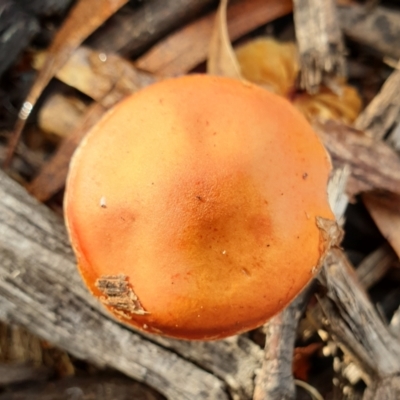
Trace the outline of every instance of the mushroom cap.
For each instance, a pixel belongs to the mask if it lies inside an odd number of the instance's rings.
[[[312,279],[328,246],[326,236],[317,225],[318,217],[334,220],[327,198],[327,182],[331,167],[328,156],[318,137],[303,116],[287,101],[254,85],[226,78],[203,75],[192,75],[162,81],[128,97],[109,112],[88,134],[74,155],[68,178],[65,202],[66,222],[81,274],[91,292],[120,320],[145,331],[183,339],[212,340],[239,333],[259,326],[284,308]]]

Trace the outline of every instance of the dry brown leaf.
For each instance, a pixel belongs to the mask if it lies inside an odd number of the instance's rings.
[[[365,193],[362,198],[365,205],[369,212],[382,234],[390,244],[399,258],[400,256],[400,196],[386,193]]]
[[[221,0],[216,17],[214,29],[210,44],[209,56],[207,62],[207,72],[212,75],[216,75],[229,77],[237,79],[243,78],[240,71],[240,67],[237,60],[228,34],[227,23],[227,8],[228,0]]]
[[[44,89],[57,72],[64,64],[79,45],[95,30],[129,0],[79,0],[73,8],[62,26],[58,31],[48,51],[46,60],[23,104],[13,133],[10,139],[8,151],[4,166],[7,167],[11,161],[15,149],[26,123],[26,121]]]

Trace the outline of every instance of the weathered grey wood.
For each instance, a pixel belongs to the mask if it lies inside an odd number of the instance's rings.
[[[328,290],[326,298],[320,299],[320,304],[328,320],[325,327],[333,336],[351,358],[356,361],[365,374],[364,378],[371,387],[378,385],[380,380],[400,373],[400,342],[392,336],[388,328],[381,320],[357,279],[355,273],[343,253],[336,249],[330,251],[320,278]]]
[[[363,132],[359,131],[335,121],[329,121],[322,123],[313,123],[315,129],[319,134],[325,146],[330,154],[335,167],[349,166],[351,174],[349,178],[346,190],[350,195],[354,195],[364,192],[376,190],[380,190],[400,194],[400,159],[396,152],[383,142],[370,137]]]
[[[301,71],[300,76],[300,86],[311,93],[317,92],[320,84],[325,77],[338,75],[343,76],[345,72],[345,60],[344,55],[345,49],[342,34],[338,22],[336,12],[336,5],[334,0],[294,0],[294,18],[297,40],[300,56]]]
[[[389,56],[396,60],[400,58],[400,49],[399,45],[400,39],[400,11],[397,7],[389,8],[378,6],[372,7],[366,7],[362,5],[358,5],[354,3],[347,6],[338,6],[338,21],[346,36],[355,41],[369,47],[384,56]]]
[[[372,387],[367,388],[363,396],[363,400],[398,400],[400,397],[400,376],[393,376],[391,377],[380,380],[377,384],[372,385]]]
[[[400,111],[400,63],[398,63],[396,68],[385,82],[380,91],[365,109],[358,117],[354,125],[358,129],[363,130],[370,136],[376,140],[383,138],[387,132],[395,123]]]
[[[255,371],[260,368],[263,355],[262,349],[253,342],[244,336],[235,336],[227,339],[214,342],[194,342],[177,340],[156,336],[148,336],[148,338],[166,348],[171,349],[182,355],[187,359],[192,361],[209,371],[226,382],[232,398],[238,400],[250,399],[253,396]]]
[[[263,364],[256,377],[256,384],[254,392],[253,400],[267,400],[271,399],[292,400],[296,398],[296,392],[295,383],[292,371],[294,348],[298,324],[310,295],[310,287],[302,293],[285,309],[265,324],[264,329],[266,336]]]
[[[44,381],[48,379],[54,372],[50,368],[43,366],[39,367],[35,367],[31,365],[18,363],[2,363],[0,366],[0,387],[9,385],[13,385],[18,384],[29,381]]]
[[[88,360],[98,365],[107,365],[155,388],[171,399],[227,399],[225,386],[229,386],[232,396],[245,400],[251,391],[250,375],[259,361],[257,352],[252,344],[244,338],[205,344],[173,341],[159,338],[160,342],[193,360],[196,364],[224,377],[225,383],[221,380],[174,353],[153,343],[110,319],[94,298],[90,296],[84,287],[74,265],[74,258],[67,239],[63,223],[44,206],[36,202],[17,184],[0,171],[0,320],[25,326],[31,331],[80,358]]]
[[[130,379],[118,376],[108,376],[104,373],[89,377],[71,377],[44,383],[39,383],[23,386],[0,394],[0,400],[100,400],[164,400],[165,398],[151,389]]]
[[[362,285],[365,289],[368,289],[378,282],[381,278],[385,276],[389,269],[394,266],[397,259],[397,257],[395,253],[389,245],[385,243],[366,257],[357,267],[356,273],[359,280]]]

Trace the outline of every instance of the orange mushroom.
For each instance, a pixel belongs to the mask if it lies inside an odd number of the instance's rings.
[[[127,98],[106,115],[86,137],[73,158],[68,179],[65,201],[65,212],[68,229],[81,273],[89,289],[119,320],[145,331],[185,339],[218,339],[257,327],[284,308],[314,276],[329,245],[329,240],[320,222],[333,223],[333,215],[328,204],[326,189],[331,166],[327,153],[307,121],[289,102],[254,85],[227,78],[194,75],[161,81]]]

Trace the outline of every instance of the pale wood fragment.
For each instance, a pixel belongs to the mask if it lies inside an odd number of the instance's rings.
[[[44,102],[38,114],[38,125],[42,131],[46,133],[48,138],[56,141],[66,136],[76,128],[86,109],[87,105],[81,101],[77,97],[67,96],[60,93],[52,93]]]

